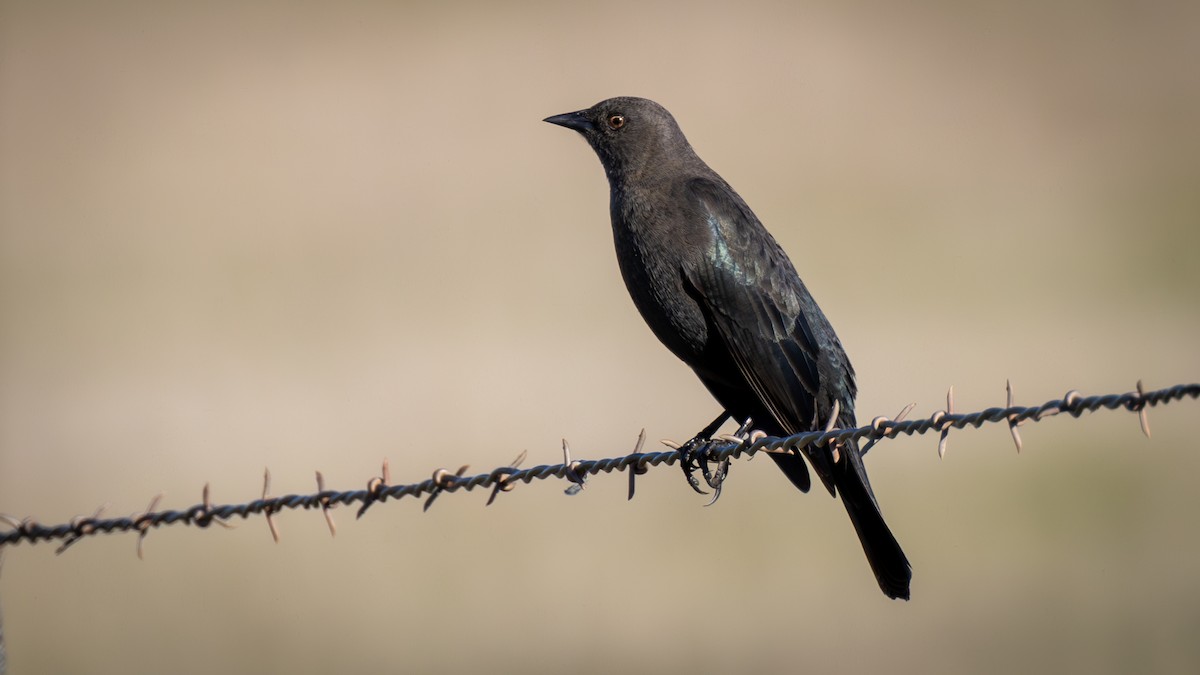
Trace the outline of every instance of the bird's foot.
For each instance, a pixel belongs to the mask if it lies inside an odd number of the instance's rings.
[[[708,494],[708,492],[702,489],[694,473],[701,467],[708,483],[707,455],[708,445],[710,441],[697,436],[678,448],[680,455],[680,466],[691,488],[699,494]]]
[[[732,434],[715,437],[711,436],[724,418],[722,417],[681,446],[664,440],[668,446],[678,450],[681,469],[693,490],[699,494],[709,494],[701,485],[695,474],[699,470],[705,482],[715,493],[708,505],[715,503],[721,494],[722,487],[729,474],[731,462],[728,455],[717,462],[715,473],[711,467],[711,452],[722,445],[733,443],[741,445],[754,442],[763,432],[751,430],[752,420],[748,419]]]
[[[713,498],[704,506],[710,506],[716,503],[721,495],[723,484],[728,476],[730,464],[730,460],[726,458],[718,462],[716,474],[710,474],[706,460],[701,462],[702,473],[706,481],[713,490]]]
[[[701,451],[697,452],[696,461],[707,484],[719,494],[720,489],[729,472],[730,462],[727,457],[718,462],[715,473],[710,470],[709,451],[732,440],[727,437],[717,439],[710,439],[704,442]]]
[[[709,451],[727,441],[720,439],[708,439],[697,436],[679,448],[680,456],[680,465],[689,484],[698,494],[709,494],[701,485],[695,475],[696,471],[700,472],[708,486],[714,490],[713,497],[706,506],[715,503],[720,496],[723,483],[728,475],[730,463],[728,458],[724,459],[717,463],[715,474],[710,466]]]
[[[698,461],[700,469],[705,480],[714,491],[714,496],[708,505],[715,503],[720,496],[722,487],[729,474],[731,464],[728,456],[719,461],[715,473],[710,472],[708,460],[708,450],[722,443],[736,443],[740,445],[752,442],[756,435],[763,432],[751,431],[752,419],[747,418],[735,433],[722,436],[706,441],[703,454],[699,455]]]

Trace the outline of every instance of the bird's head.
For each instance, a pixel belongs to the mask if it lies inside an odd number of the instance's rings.
[[[662,106],[648,99],[632,97],[618,97],[602,101],[587,109],[548,117],[544,121],[575,130],[583,136],[596,152],[611,180],[622,181],[637,175],[649,166],[692,161],[696,156],[672,115]]]

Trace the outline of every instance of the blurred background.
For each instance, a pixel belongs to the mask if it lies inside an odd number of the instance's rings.
[[[651,439],[687,439],[718,411],[698,381],[654,339],[632,307],[615,266],[602,169],[581,138],[539,120],[619,94],[652,97],[672,110],[700,154],[740,191],[787,250],[839,332],[860,375],[859,418],[942,409],[949,384],[962,411],[1003,404],[1006,377],[1026,405],[1078,390],[1091,395],[1200,379],[1200,4],[1183,2],[741,3],[52,3],[11,1],[0,4],[0,512],[54,524],[106,505],[109,516],[138,512],[161,490],[170,509],[196,504],[207,481],[218,503],[253,500],[269,465],[275,494],[313,492],[316,468],[335,489],[362,487],[387,456],[395,482],[421,481],[439,467],[490,470],[528,449],[530,464],[559,462],[562,436],[582,459],[626,454],[643,426]],[[374,508],[361,522],[343,508],[334,540],[317,513],[284,513],[276,546],[261,518],[226,530],[155,530],[139,563],[133,536],[93,537],[57,557],[52,544],[6,550],[0,592],[12,673],[366,672],[774,672],[1195,672],[1200,666],[1200,537],[1194,400],[1151,411],[1152,440],[1142,437],[1134,414],[1110,412],[1025,426],[1020,456],[1002,426],[953,433],[943,462],[932,436],[884,442],[867,457],[877,496],[914,566],[913,601],[893,603],[880,594],[841,506],[818,491],[800,496],[769,463],[737,464],[720,503],[706,510],[672,467],[641,477],[637,499],[626,503],[624,475],[596,477],[574,498],[553,482],[522,486],[485,510],[483,493],[447,495],[424,515],[415,499]]]

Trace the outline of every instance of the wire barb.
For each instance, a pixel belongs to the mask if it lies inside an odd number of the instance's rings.
[[[916,402],[905,405],[894,419],[890,420],[884,416],[879,416],[873,419],[871,423],[872,428],[878,431],[882,429],[891,430],[880,437],[871,438],[860,451],[860,455],[865,456],[870,449],[880,440],[884,438],[895,438],[894,425],[903,421],[912,410],[916,408]]]
[[[326,493],[324,480],[322,472],[318,470],[315,475],[323,515],[331,535],[331,537],[336,537],[336,526],[330,510],[336,505],[331,505],[330,500]]]
[[[579,471],[579,462],[572,461],[569,446],[566,439],[562,439],[563,461],[563,475],[574,484],[565,489],[564,493],[570,496],[577,494],[585,487],[586,474]]]
[[[139,531],[136,550],[139,560],[144,560],[144,541],[148,533],[149,529],[154,523],[153,517],[155,510],[163,497],[165,493],[160,492],[152,498],[143,514],[133,518],[134,524],[133,528]]]
[[[193,517],[194,522],[198,527],[205,528],[213,522],[214,522],[226,529],[234,529],[236,526],[224,519],[214,517],[212,513],[212,506],[210,484],[205,482],[202,492],[202,503],[192,508],[189,512]]]
[[[485,505],[490,506],[499,492],[510,492],[516,484],[511,483],[509,479],[519,466],[527,457],[527,451],[523,450],[510,464],[508,467],[501,467],[494,470],[490,476],[494,482],[494,486],[490,496]]]
[[[523,452],[510,465],[486,473],[466,476],[467,465],[453,473],[441,468],[431,478],[416,483],[392,485],[388,461],[384,459],[380,476],[369,480],[365,489],[341,492],[325,490],[324,479],[318,473],[316,494],[270,497],[270,471],[265,469],[262,498],[248,503],[215,505],[210,501],[210,489],[205,485],[202,503],[183,510],[156,510],[163,495],[154,496],[145,512],[128,517],[101,518],[101,510],[87,518],[76,518],[65,524],[44,527],[31,518],[20,520],[0,514],[0,520],[11,528],[0,532],[0,547],[18,543],[59,542],[60,554],[81,539],[105,533],[136,532],[139,559],[144,556],[144,540],[151,528],[179,524],[206,527],[209,522],[264,515],[277,542],[278,532],[274,516],[285,509],[321,509],[325,514],[336,505],[360,504],[358,517],[371,505],[391,499],[427,495],[426,506],[440,493],[490,487],[492,494],[509,490],[518,483],[551,478],[566,478],[572,483],[567,492],[578,492],[589,474],[630,471],[630,497],[633,493],[633,475],[642,475],[652,466],[679,463],[682,451],[667,440],[669,451],[642,453],[646,433],[642,431],[631,455],[599,460],[572,460],[568,444],[563,443],[563,464],[518,469],[527,454]],[[705,448],[706,460],[719,464],[761,452],[795,453],[806,446],[843,446],[851,441],[864,441],[866,447],[883,438],[939,432],[939,456],[944,456],[947,434],[951,428],[979,427],[986,423],[1004,423],[1011,428],[1028,420],[1037,421],[1064,412],[1074,417],[1102,409],[1135,411],[1142,419],[1147,408],[1189,398],[1200,399],[1200,383],[1191,383],[1149,392],[1142,385],[1134,392],[1083,397],[1078,391],[1068,391],[1062,398],[1031,407],[1010,406],[963,414],[954,413],[953,388],[947,392],[947,407],[924,419],[904,420],[911,406],[891,421],[880,417],[864,427],[839,429],[827,423],[825,430],[803,432],[784,437],[769,437],[758,431],[739,430],[738,439],[715,439]]]
[[[834,430],[840,411],[840,402],[835,398],[832,410],[824,430],[827,435]],[[836,465],[840,460],[840,452],[839,443],[834,441],[831,446],[831,453],[833,461]]]
[[[356,513],[356,519],[361,518],[370,506],[377,502],[381,502],[387,499],[387,489],[390,483],[390,467],[387,457],[382,462],[381,476],[368,479],[366,494],[362,501],[362,505]]]
[[[1018,454],[1022,451],[1022,440],[1018,430],[1020,422],[1015,414],[1007,416],[1008,426]],[[1007,399],[1007,408],[1012,409],[1014,405],[1014,394],[1011,380],[1006,380]]]
[[[939,459],[943,459],[948,448],[948,436],[951,422],[945,418],[954,416],[953,384],[948,389],[946,399],[947,403],[945,412],[939,411],[935,413],[933,418],[939,425],[939,429],[940,433],[939,437],[938,450]]]
[[[1136,390],[1139,398],[1131,409],[1137,410],[1138,414],[1140,426],[1142,431],[1147,438],[1151,438],[1151,433],[1148,418],[1143,382],[1140,378],[1136,384]]]
[[[72,532],[56,550],[56,554],[61,554],[68,548],[80,540],[85,536],[92,534],[95,528],[94,523],[102,514],[106,509],[108,505],[100,505],[91,518],[73,518],[70,523]],[[11,519],[4,517],[4,519],[12,523]]]
[[[633,452],[629,456],[630,461],[628,465],[629,471],[627,501],[633,499],[635,492],[635,482],[636,476],[645,474],[648,470],[646,466],[640,463],[642,449],[644,445],[646,434],[645,428],[640,430]]]
[[[280,533],[273,517],[274,511],[273,507],[267,506],[263,511],[267,523],[274,541],[277,545],[280,541]],[[262,493],[262,501],[266,503],[269,499],[270,485],[271,478],[269,468],[265,468]]]
[[[431,481],[431,486],[428,490],[430,493],[423,506],[423,512],[427,511],[436,498],[444,491],[451,491],[457,487],[456,479],[461,478],[470,465],[463,465],[452,475],[448,470],[440,468],[434,471]]]

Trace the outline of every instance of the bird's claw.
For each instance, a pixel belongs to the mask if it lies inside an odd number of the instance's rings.
[[[712,468],[709,457],[709,452],[716,446],[725,441],[714,439],[694,439],[680,448],[681,456],[681,465],[689,484],[693,490],[700,494],[710,494],[701,485],[695,474],[697,470],[701,473],[705,483],[714,491],[712,500],[707,505],[715,503],[720,496],[723,484],[728,476],[730,467],[730,458],[721,459],[716,465],[715,472]]]
[[[725,479],[728,474],[729,462],[728,458],[722,460],[718,463],[716,473],[710,471],[707,451],[709,450],[714,443],[712,440],[705,444],[704,452],[699,455],[698,462],[701,472],[707,484],[719,493],[720,488]]]
[[[707,444],[697,436],[679,448],[681,468],[691,488],[699,494],[708,494],[708,492],[702,489],[698,480],[694,475],[698,468],[697,463],[698,458],[704,468],[703,472],[707,482],[707,462],[705,458],[707,451]]]
[[[707,463],[702,463],[703,473],[706,481],[714,491],[712,499],[704,506],[710,506],[716,503],[721,495],[723,484],[728,475],[730,463],[729,459],[727,458],[720,461],[717,466],[717,470],[715,474],[710,475],[707,469]]]
[[[715,438],[707,438],[708,434],[716,430],[711,427],[679,447],[680,465],[689,484],[697,494],[709,494],[701,485],[695,474],[698,469],[705,482],[714,492],[712,499],[706,506],[715,503],[720,496],[723,484],[727,478],[730,470],[730,458],[726,457],[717,462],[715,473],[710,467],[710,451],[719,445],[730,442],[743,444],[748,443],[757,432],[751,431],[752,420],[747,419],[734,434]]]

